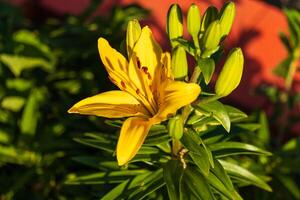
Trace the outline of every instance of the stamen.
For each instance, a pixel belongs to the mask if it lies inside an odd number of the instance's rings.
[[[151,73],[146,74],[149,76],[147,76],[150,81],[152,78],[150,74]]]

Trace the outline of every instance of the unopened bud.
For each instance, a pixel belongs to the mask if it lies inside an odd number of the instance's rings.
[[[192,4],[189,9],[188,11],[187,18],[187,27],[188,31],[192,37],[198,37],[198,35],[200,31],[201,22],[200,13],[198,6],[196,4]]]
[[[205,31],[202,42],[202,47],[204,52],[203,57],[207,57],[209,56],[216,51],[219,47],[219,43],[221,39],[221,27],[218,19],[210,24],[207,30]]]
[[[218,96],[222,96],[223,97],[229,95],[239,84],[241,80],[243,69],[244,59],[242,51],[240,48],[235,48],[230,52],[216,82],[215,88],[215,92]]]
[[[235,4],[232,2],[227,2],[223,7],[220,13],[220,19],[219,17],[222,32],[221,37],[227,36],[228,35],[230,31],[234,20],[235,14]]]
[[[130,58],[133,50],[133,48],[135,44],[139,38],[141,33],[141,27],[138,21],[139,20],[134,19],[130,21],[129,21],[127,26],[126,39],[126,46],[128,57],[129,58]]]
[[[180,46],[178,46],[173,50],[172,55],[172,64],[171,62],[172,69],[172,73],[175,79],[180,80],[182,80],[187,76],[188,72],[188,65],[187,60],[186,53],[184,48]]]
[[[178,43],[178,42],[172,40],[183,36],[183,25],[182,14],[180,6],[177,4],[173,4],[169,9],[167,17],[167,31],[169,38],[171,42],[172,48],[175,48]]]
[[[183,124],[182,117],[180,115],[176,115],[176,116],[170,119],[169,118],[168,126],[168,130],[171,137],[179,140],[182,136],[183,134]]]
[[[218,15],[218,11],[216,7],[211,6],[209,7],[208,7],[204,14],[202,19],[201,24],[200,32],[203,33],[204,33],[210,24],[217,19]]]

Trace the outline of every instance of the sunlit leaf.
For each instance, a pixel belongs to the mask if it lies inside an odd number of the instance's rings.
[[[212,101],[205,103],[201,103],[201,102],[197,105],[198,109],[202,110],[207,113],[209,114],[219,122],[220,122],[227,132],[231,131],[230,130],[230,119],[226,109],[222,103],[218,101]]]
[[[4,63],[10,69],[14,75],[18,77],[21,73],[23,70],[35,68],[40,67],[45,70],[45,71],[50,72],[53,70],[53,65],[44,59],[35,57],[29,57],[14,55],[4,54],[0,54],[0,61]]]
[[[201,172],[204,176],[208,176],[210,167],[209,157],[206,151],[203,146],[200,146],[200,144],[196,142],[197,140],[193,138],[199,137],[194,133],[190,132],[185,132],[187,133],[184,133],[182,138],[181,139],[182,144],[190,151],[189,154],[195,163],[199,168]]]
[[[219,160],[219,161],[230,177],[235,178],[235,177],[249,183],[250,184],[252,184],[265,190],[270,192],[272,191],[271,187],[260,178],[252,173],[246,169],[237,165],[223,160]]]

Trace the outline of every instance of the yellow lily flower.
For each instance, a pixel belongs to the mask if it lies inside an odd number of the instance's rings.
[[[171,74],[171,67],[170,54],[167,52],[163,53],[161,48],[154,39],[151,31],[146,25],[142,30],[141,34],[133,49],[129,62],[124,57],[124,56],[111,47],[105,39],[99,37],[98,46],[101,59],[108,73],[111,80],[121,90],[115,90],[102,93],[82,100],[74,105],[68,112],[99,116],[109,118],[131,117],[124,121],[121,129],[117,147],[117,160],[119,165],[124,165],[134,157],[142,145],[152,125],[157,124],[165,120],[171,115],[175,114],[178,109],[193,102],[198,96],[201,90],[197,84],[178,81],[174,80]]]

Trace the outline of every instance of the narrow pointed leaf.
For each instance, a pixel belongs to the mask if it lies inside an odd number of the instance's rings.
[[[231,131],[230,130],[230,119],[226,109],[222,103],[218,101],[211,101],[206,103],[202,103],[200,102],[197,106],[197,107],[201,112],[201,110],[211,114],[213,118],[214,118],[219,122],[220,122],[227,132]]]
[[[171,160],[167,163],[166,163],[163,169],[164,179],[166,183],[168,193],[169,197],[170,200],[179,200],[180,198],[180,189],[181,181],[183,173],[183,169],[178,160]]]
[[[251,172],[244,168],[237,165],[223,160],[219,160],[221,164],[229,175],[230,176],[233,178],[235,177],[249,183],[261,188],[267,191],[271,192],[272,190],[270,186],[264,181],[262,179],[255,175]]]

